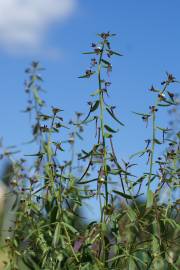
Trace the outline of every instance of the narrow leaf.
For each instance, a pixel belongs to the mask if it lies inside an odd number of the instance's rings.
[[[94,51],[92,52],[85,52],[81,53],[86,55],[89,54],[96,54]]]
[[[128,206],[127,210],[128,210],[127,214],[128,214],[130,221],[133,222],[135,221],[137,217],[136,213],[132,208]]]
[[[119,195],[127,199],[132,199],[137,197],[140,195],[132,196],[130,195],[119,191],[113,190],[112,190],[115,194]]]
[[[115,133],[118,132],[107,125],[104,125],[104,128],[108,131],[112,133]]]
[[[107,111],[113,119],[121,125],[124,126],[124,124],[118,119],[117,118],[113,112],[114,111],[112,111],[107,108],[106,109]]]
[[[152,115],[148,114],[135,112],[133,111],[134,114],[141,116],[150,117]]]
[[[145,154],[147,151],[145,148],[144,150],[136,152],[137,153],[132,154],[129,158],[131,159],[135,157],[135,156],[139,156],[139,157]]]
[[[162,144],[159,140],[155,138],[154,141],[154,143],[158,144]]]
[[[106,60],[102,59],[101,61],[108,66],[112,65],[109,63],[111,62],[109,62]]]
[[[60,235],[60,228],[61,230],[59,222],[56,226],[56,227],[53,239],[53,247],[55,248],[57,245],[59,241]]]
[[[97,90],[91,94],[91,96],[95,96],[99,94],[100,92],[99,88],[98,90]]]
[[[91,107],[90,111],[92,112],[96,111],[98,107],[100,102],[98,101],[100,100],[96,100],[96,101],[92,107]]]

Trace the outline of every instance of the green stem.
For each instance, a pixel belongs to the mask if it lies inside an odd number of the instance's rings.
[[[77,257],[73,247],[71,243],[71,240],[65,225],[63,225],[63,226],[65,233],[65,234],[67,238],[68,243],[72,252],[73,256],[74,256],[77,263],[79,263],[79,261]]]
[[[153,167],[154,153],[155,149],[155,145],[156,129],[155,123],[156,121],[156,115],[154,110],[152,113],[152,146],[151,150],[150,163],[150,169],[148,183],[148,190],[150,189],[151,179]]]
[[[104,105],[103,94],[101,82],[101,64],[104,50],[104,46],[105,44],[103,42],[101,53],[99,58],[98,69],[98,78],[99,88],[100,94],[99,92],[100,106],[100,122],[102,135],[103,145],[103,167],[105,178],[105,204],[107,207],[108,203],[108,191],[107,174],[107,169],[106,162],[107,158],[106,145],[105,135],[104,126]]]
[[[150,169],[148,181],[148,190],[150,189],[151,179],[153,167],[154,154],[155,150],[155,146],[156,130],[156,124],[155,126],[156,120],[156,109],[158,105],[159,100],[158,98],[154,107],[154,110],[152,112],[152,130],[153,128],[152,135],[152,145],[151,152],[150,165]],[[166,82],[161,92],[162,93],[164,93],[166,90],[169,84],[169,82]]]

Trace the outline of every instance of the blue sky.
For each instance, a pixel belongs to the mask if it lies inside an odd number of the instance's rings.
[[[49,105],[59,106],[65,110],[64,117],[67,122],[72,116],[74,111],[87,112],[86,104],[90,93],[97,89],[95,81],[81,80],[77,78],[89,65],[89,58],[80,54],[81,52],[89,50],[91,42],[96,41],[96,32],[110,31],[118,35],[112,39],[112,47],[121,53],[125,56],[113,59],[113,66],[111,94],[111,103],[117,105],[117,111],[127,128],[121,128],[119,136],[115,138],[120,156],[127,158],[130,154],[140,150],[145,146],[143,141],[149,137],[141,121],[131,111],[148,112],[148,106],[153,104],[154,96],[147,91],[152,84],[159,86],[161,81],[164,80],[166,70],[180,79],[180,18],[179,14],[180,8],[180,0],[153,0],[149,1],[139,0],[113,0],[109,1],[105,0],[25,0],[0,0],[0,68],[1,72],[0,89],[0,136],[4,136],[4,144],[9,145],[15,144],[19,146],[30,137],[30,133],[27,116],[21,113],[26,104],[26,98],[22,88],[25,77],[24,70],[32,60],[39,60],[46,69],[44,73],[44,87],[47,91],[46,100]],[[160,122],[166,126],[168,121],[167,115],[162,113]]]

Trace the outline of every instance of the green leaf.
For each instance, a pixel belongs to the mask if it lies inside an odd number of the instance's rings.
[[[77,132],[75,133],[80,140],[83,140],[83,137]]]
[[[97,90],[91,94],[91,96],[95,96],[99,94],[100,92],[99,88],[98,90]]]
[[[147,199],[146,208],[149,208],[153,205],[154,193],[149,189],[147,193]]]
[[[102,59],[101,61],[108,66],[110,66],[112,64],[106,60]]]
[[[132,270],[136,270],[137,268],[134,260],[132,256],[130,256],[128,260],[129,262],[129,268],[127,269]]]
[[[154,141],[154,143],[158,144],[162,144],[159,140],[155,138]]]
[[[150,117],[152,115],[143,113],[134,112],[133,113],[140,116]]]
[[[90,118],[84,121],[83,119],[82,123],[85,124],[86,124],[95,120],[96,118],[96,116],[94,116]]]
[[[170,224],[171,224],[171,226],[175,229],[176,229],[180,230],[180,224],[176,223],[176,221],[172,219],[168,218],[167,218],[163,220],[162,218],[162,221],[167,222]]]
[[[160,126],[156,126],[156,128],[164,132],[167,132],[172,130],[173,129],[158,127]]]
[[[78,232],[74,227],[67,223],[63,222],[60,223],[62,224],[70,231],[75,234],[79,233]]]
[[[168,107],[172,105],[173,104],[160,104],[159,102],[158,106],[163,107]]]
[[[118,56],[122,56],[124,55],[117,52],[113,51],[112,52],[113,54]]]
[[[81,76],[77,77],[80,78],[90,78],[93,74],[97,73],[93,71],[89,74],[85,74]]]
[[[98,107],[100,102],[98,101],[100,100],[96,100],[96,101],[92,107],[91,107],[90,111],[92,112],[96,111]]]
[[[107,166],[108,170],[108,173],[114,175],[119,175],[121,173],[126,173],[126,171],[125,171],[120,167],[117,169],[111,169],[110,166]]]
[[[59,222],[56,226],[56,227],[53,238],[53,247],[55,248],[57,245],[59,241],[60,235],[60,233],[61,227]]]
[[[118,132],[107,125],[104,125],[104,128],[108,131],[112,133],[115,133]]]
[[[112,134],[108,133],[105,133],[104,136],[106,138],[112,138]]]
[[[147,268],[147,264],[145,263],[144,262],[144,261],[140,259],[140,258],[136,256],[131,256],[134,258],[135,262],[138,261],[142,264]]]
[[[24,264],[23,267],[23,268],[27,269],[26,267],[27,265],[28,269],[40,270],[40,268],[39,267],[31,257],[32,256],[30,256],[26,254],[24,255],[26,256],[22,256],[22,260]]]
[[[121,255],[115,256],[112,258],[107,260],[107,262],[112,262],[117,260],[126,256],[127,255],[123,254]]]
[[[124,126],[124,124],[118,119],[117,118],[114,113],[114,112],[110,110],[107,108],[106,109],[107,111],[113,119],[121,125]]]
[[[109,52],[113,55],[122,56],[123,56],[123,55],[115,51],[109,50],[106,51]]]
[[[132,186],[134,187],[135,186],[139,183],[141,184],[143,181],[147,176],[148,175],[143,175],[145,176],[140,177],[137,181],[133,182]]]
[[[136,152],[137,153],[132,154],[129,158],[131,159],[136,156],[138,155],[139,157],[145,154],[147,151],[145,148],[144,150]]]
[[[88,77],[85,73],[85,75],[80,76],[77,78],[89,78],[89,75]]]
[[[84,150],[82,150],[82,153],[85,155],[79,158],[78,159],[78,160],[85,159],[90,156],[92,155],[92,151],[88,152],[87,152]]]
[[[91,52],[85,52],[81,53],[86,55],[89,54],[97,54],[93,51]]]
[[[136,198],[141,195],[132,196],[128,194],[118,191],[114,190],[112,190],[115,194],[120,195],[120,196],[125,198],[126,199],[130,199],[133,200],[131,199]]]
[[[152,245],[153,253],[156,254],[159,252],[159,243],[158,239],[156,235],[152,235]]]
[[[97,182],[98,180],[98,178],[93,179],[80,182],[77,183],[81,185],[82,184],[87,184],[93,182]]]
[[[44,156],[43,155],[46,153],[42,152],[43,153],[39,152],[38,153],[32,154],[27,154],[23,156],[36,156],[40,158]]]
[[[131,222],[134,222],[135,221],[137,217],[136,213],[132,208],[128,206],[127,209],[127,213]]]

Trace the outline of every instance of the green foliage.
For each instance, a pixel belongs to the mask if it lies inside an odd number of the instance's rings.
[[[108,32],[98,35],[100,39],[97,43],[92,43],[92,51],[83,54],[93,55],[90,66],[80,78],[88,79],[96,76],[98,80],[97,90],[91,94],[91,99],[88,103],[89,109],[85,118],[77,111],[75,120],[71,120],[68,124],[64,124],[61,108],[52,107],[50,114],[43,113],[45,102],[41,99],[42,85],[42,79],[40,74],[43,70],[38,62],[33,62],[31,67],[26,70],[28,78],[25,84],[25,91],[28,96],[28,104],[25,112],[29,112],[34,120],[32,127],[33,140],[36,144],[38,149],[35,153],[31,153],[20,159],[15,158],[16,151],[12,151],[2,148],[2,158],[7,157],[11,160],[13,168],[13,178],[11,182],[11,190],[19,195],[13,207],[17,209],[16,216],[13,227],[6,229],[11,231],[11,237],[7,238],[1,247],[8,251],[9,259],[5,264],[4,269],[53,269],[80,270],[115,269],[128,269],[132,270],[155,269],[163,270],[178,269],[179,239],[179,200],[173,195],[179,187],[179,177],[180,137],[173,138],[173,142],[168,148],[169,139],[165,138],[168,128],[160,127],[157,122],[159,109],[168,106],[176,107],[177,102],[169,88],[177,82],[173,75],[167,74],[166,80],[161,83],[162,89],[160,90],[151,87],[151,91],[157,96],[154,105],[150,106],[148,113],[136,113],[144,121],[151,124],[151,133],[144,150],[132,155],[129,162],[119,160],[113,140],[117,133],[124,125],[115,112],[115,107],[107,103],[106,99],[109,95],[109,88],[111,84],[109,78],[112,68],[111,60],[113,56],[123,56],[111,49],[110,39],[115,35]],[[95,124],[95,144],[88,144],[88,149],[76,154],[75,141],[83,139],[83,131],[89,125]],[[95,209],[99,212],[99,221],[84,223],[81,211],[82,206],[86,210],[87,201],[93,199],[100,206]],[[147,157],[148,171],[139,176],[132,175],[132,167],[136,165],[130,162],[137,155]],[[164,147],[164,154],[158,158],[156,152],[157,147]],[[70,158],[63,161],[67,156],[67,144],[72,149]],[[69,133],[69,137],[61,138],[66,129]],[[147,198],[145,202],[138,201],[143,195]],[[163,134],[163,140],[159,140],[159,134]],[[165,192],[166,200],[162,201],[162,196]],[[26,164],[30,158],[31,165]]]

